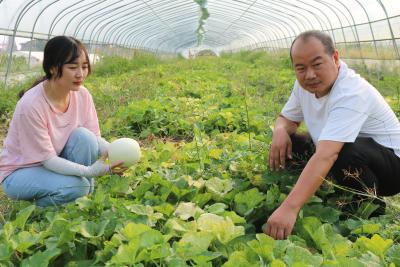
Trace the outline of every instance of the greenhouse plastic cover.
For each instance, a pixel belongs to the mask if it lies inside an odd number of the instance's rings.
[[[2,0],[0,4],[0,34],[12,36],[40,39],[45,39],[61,34],[73,36],[87,43],[113,45],[130,48],[140,48],[171,53],[177,53],[191,47],[207,47],[215,51],[265,47],[272,49],[289,46],[292,39],[300,32],[310,29],[319,29],[329,32],[337,43],[388,41],[393,42],[396,50],[400,37],[400,0],[394,0],[225,0],[117,0],[70,0],[66,1],[56,0]]]

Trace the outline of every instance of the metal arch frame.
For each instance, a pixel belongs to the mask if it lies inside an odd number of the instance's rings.
[[[131,17],[125,17],[125,16],[122,18],[118,17],[111,21],[112,22],[122,19],[122,21],[119,21],[110,26],[108,30],[104,33],[104,36],[108,36],[108,32],[115,32],[114,28],[115,29],[119,29],[118,28],[128,24],[131,22],[132,22]],[[107,26],[106,26],[96,31],[96,32],[93,39],[99,41],[101,33]],[[127,22],[126,24],[126,20],[130,20]],[[103,40],[104,42],[104,37]],[[108,25],[110,25],[109,23]],[[97,38],[96,36],[97,34]]]
[[[345,45],[345,49],[347,52],[347,43],[346,36],[344,32],[344,27],[342,23],[342,21],[340,17],[336,12],[331,6],[328,6],[323,3],[319,2],[321,4],[329,9],[336,17],[340,25],[340,28],[338,29],[341,29],[344,42],[343,42]],[[332,30],[332,35],[335,41],[335,38],[336,40],[334,32],[336,28],[333,28],[332,26],[331,32]]]
[[[346,37],[344,30],[345,28],[350,27],[350,28],[353,32],[354,37],[355,37],[353,29],[351,28],[352,24],[351,23],[345,14],[339,8],[334,5],[333,5],[330,3],[326,3],[325,1],[321,0],[313,0],[317,2],[318,2],[331,10],[336,16],[337,17],[340,24],[340,28],[342,32],[345,45],[345,49],[347,50],[347,46],[349,42],[347,42]],[[341,13],[343,17],[347,20],[348,26],[343,26],[342,20],[340,16],[339,16],[337,12]],[[356,37],[355,39],[357,39]]]
[[[130,43],[135,44],[137,41],[139,45],[146,46],[146,43],[150,42],[149,40],[156,38],[159,40],[159,43],[163,43],[166,40],[170,40],[177,37],[182,35],[183,34],[187,35],[189,33],[193,33],[191,34],[195,35],[195,29],[189,30],[191,31],[180,32],[172,37],[171,36],[170,38],[168,34],[159,35],[161,34],[156,32],[146,36],[148,37],[146,38],[138,38],[143,36],[146,37],[143,33],[142,35],[143,30],[145,31],[147,29],[142,29],[140,32],[132,31],[134,32],[130,31],[124,32],[127,34],[122,42],[124,46],[125,45],[129,45],[127,44]],[[186,26],[184,25],[178,25],[178,26],[174,28],[182,28]],[[154,48],[154,49],[159,50],[159,45]],[[164,35],[167,35],[167,38],[163,38]],[[148,46],[152,47],[151,45]]]
[[[192,38],[193,40],[194,41],[185,42],[179,46],[177,48],[176,46],[175,53],[177,53],[181,48],[185,48],[189,47],[188,44],[195,44],[197,39],[197,37]]]
[[[268,34],[266,33],[272,32],[273,36],[274,34],[277,40],[278,38],[278,37],[277,33],[273,31],[274,30],[268,28],[268,32],[266,32],[262,31],[257,28],[256,31],[262,34],[263,35],[265,40],[270,40],[272,39],[268,38]],[[221,19],[214,18],[213,20],[217,21],[219,25],[225,22],[221,21],[219,20]],[[225,35],[229,33],[231,36],[232,34],[228,32],[227,32]],[[254,30],[254,28],[250,27],[250,29]],[[246,35],[242,35],[247,37],[248,35],[244,34]],[[207,35],[206,34],[205,39],[207,39]],[[240,32],[240,28],[239,31],[237,32]],[[245,21],[246,23],[248,22],[246,21]],[[236,32],[237,31],[233,32],[236,33]],[[265,26],[264,24],[263,26]],[[214,27],[215,29],[215,26]]]
[[[139,38],[137,37],[142,36],[146,36],[146,34],[141,34],[147,32],[148,34],[147,33],[148,39],[150,35],[151,36],[156,35],[156,36],[161,34],[157,31],[158,28],[159,30],[159,25],[151,24],[147,25],[142,26],[144,27],[135,27],[137,28],[126,27],[132,25],[125,25],[124,29],[124,31],[119,31],[115,36],[112,42],[113,43],[120,45],[127,45],[128,37],[129,35],[130,37],[132,33],[136,32],[136,38],[138,43],[140,43],[141,42]],[[153,30],[155,27],[157,33],[153,34]],[[136,41],[135,38],[134,40],[133,38],[133,45]],[[121,36],[125,34],[125,38]],[[176,27],[173,28],[176,29]],[[151,30],[151,35],[150,33]]]
[[[40,11],[35,20],[32,27],[31,36],[31,41],[33,40],[34,30],[35,32],[36,25],[40,17],[47,8],[60,1],[61,0],[54,0],[54,1],[48,4]],[[29,49],[28,62],[28,69],[30,69],[30,63],[32,48],[32,41]]]
[[[319,18],[320,17],[315,16],[314,15],[315,19],[320,23],[324,21]],[[313,7],[318,10],[327,17],[325,13],[320,8],[316,7]],[[330,24],[331,28],[330,31],[332,31],[333,40],[335,37],[333,33],[334,28],[333,30],[332,24]],[[334,13],[338,19],[341,25],[341,19],[337,14],[335,11]],[[280,1],[280,3],[283,3],[288,5],[289,6],[295,6],[286,2]],[[343,38],[346,38],[344,32],[343,33]],[[326,6],[327,5],[318,1],[322,4]],[[327,21],[330,23],[330,22],[329,18]],[[299,1],[302,2],[304,5],[304,2],[303,1]],[[312,12],[308,10],[306,10],[309,12]],[[306,4],[306,6],[310,6],[308,5]],[[327,8],[331,9],[330,7]],[[327,29],[328,31],[330,30],[328,29]],[[320,25],[322,26],[321,23]],[[304,8],[303,10],[305,10]],[[351,24],[350,22],[349,24]],[[347,20],[347,17],[346,18]],[[323,30],[323,27],[322,28]]]
[[[290,33],[290,31],[293,31],[293,33],[295,32],[294,28],[293,28],[289,25],[286,23],[283,24],[287,26],[287,28],[285,27],[280,23],[281,21],[278,17],[278,19],[273,16],[269,16],[274,19],[272,20],[278,22],[278,25],[280,25],[285,28],[286,28],[287,33],[291,34]],[[255,24],[254,19],[250,18],[243,13],[242,15],[241,13],[241,21],[244,21],[243,18],[246,18],[246,20],[250,20],[253,24],[254,22]],[[256,24],[261,25],[261,28],[264,28],[265,26],[265,24],[261,24],[258,22],[263,22],[265,18],[265,14],[263,14],[262,19],[263,20],[258,20]],[[258,17],[262,15],[254,14]],[[233,24],[239,25],[237,23],[233,23],[232,21],[232,25]],[[282,34],[283,33],[285,32],[281,30]],[[223,8],[226,10],[227,8],[228,7]],[[220,9],[218,6],[217,9]],[[285,33],[284,36],[286,36]],[[231,26],[227,27],[228,28]],[[238,21],[237,19],[236,21]],[[267,21],[268,23],[268,20]]]
[[[308,22],[308,23],[311,29],[312,28],[312,24],[307,20],[304,14],[300,13],[298,13],[302,18],[303,16],[304,21]],[[279,0],[275,2],[274,5],[278,5],[278,6],[282,7],[282,2],[284,1],[279,1]],[[320,20],[317,20],[317,21],[320,25],[321,29],[325,28],[322,25]],[[298,20],[302,22],[303,26],[304,29],[308,28],[304,25],[302,20]],[[305,10],[309,12],[309,11],[305,9],[300,7],[297,7],[295,8]],[[294,12],[292,13],[296,14],[295,11],[291,10],[289,11]],[[294,15],[291,13],[287,13],[287,15]],[[293,5],[287,5],[292,8]],[[311,14],[315,16],[315,15],[310,12]],[[271,4],[272,4],[272,2],[268,2]]]
[[[75,2],[72,4],[61,10],[54,18],[50,24],[49,32],[48,35],[48,39],[51,36],[57,24],[66,16],[70,14],[71,13],[66,13],[62,15],[61,14],[65,12],[69,9],[72,8],[71,12],[73,12],[77,11],[82,8],[84,8],[88,6],[94,6],[98,4],[100,2],[104,2],[108,0],[98,0],[91,3],[89,3],[85,5],[74,8],[76,4],[76,2]]]
[[[106,36],[108,39],[108,43],[109,42],[116,44],[117,42],[115,41],[111,42],[111,38],[113,37],[109,36],[107,37],[107,34],[105,34],[103,40],[105,41]],[[132,21],[130,21],[126,23],[121,24],[125,27],[127,26],[131,27],[132,25]],[[143,23],[143,21],[137,21],[137,23]],[[169,10],[173,9],[173,7],[172,7],[167,10]],[[172,31],[174,30],[170,27],[169,26],[170,30],[172,30]],[[152,27],[153,23],[152,25],[151,23],[149,27]],[[136,24],[135,20],[134,22],[133,20],[134,25]],[[152,10],[150,11],[154,13],[154,10]],[[117,25],[118,25],[118,23],[114,24]],[[165,25],[165,23],[161,24],[164,25]],[[150,21],[154,21],[153,19]],[[115,26],[113,25],[113,27],[117,27]],[[114,28],[110,28],[110,30],[112,29]],[[159,25],[158,23],[157,26]],[[121,32],[123,33],[122,30]],[[134,15],[133,13],[132,15]],[[121,29],[120,27],[119,29]],[[113,32],[115,32],[114,30]]]
[[[120,43],[118,42],[114,41],[116,42],[112,42],[115,43]]]
[[[321,9],[320,9],[316,7],[313,8],[316,8],[318,10],[327,17],[325,14],[325,12],[322,12]],[[314,16],[317,21],[322,21],[324,20],[320,20],[318,17]],[[283,3],[286,4],[289,6],[295,6],[293,5],[292,5],[286,2]],[[337,17],[341,24],[341,22],[340,18],[338,15]],[[333,28],[331,23],[330,26],[331,24],[331,29],[329,30],[333,31]],[[330,20],[328,20],[329,22],[330,24]],[[303,1],[300,2],[304,3]],[[281,3],[283,2],[281,1],[280,1]],[[335,35],[333,34],[332,34],[333,36]],[[310,5],[305,5],[308,6]],[[344,37],[345,39],[345,36]]]
[[[72,16],[71,19],[69,19],[64,28],[63,33],[65,35],[67,30],[69,26],[72,22],[73,21],[76,19],[75,16]],[[80,13],[86,12],[87,11],[91,9],[92,9],[93,6],[89,6],[89,7],[84,6],[80,8],[84,8],[83,9]],[[108,0],[103,1],[105,2]],[[79,27],[79,22],[78,25]],[[83,1],[85,0],[81,0]],[[78,10],[77,8],[76,10]]]
[[[254,24],[261,26],[261,28],[265,28],[265,24],[261,24],[253,21],[251,25],[251,26],[246,27],[252,30],[254,30]],[[280,25],[279,24],[276,26],[274,21],[268,21],[267,25],[268,24],[269,24],[279,28]],[[267,36],[267,32],[262,31],[257,28],[256,30],[266,37]],[[272,32],[275,36],[277,40],[279,40],[278,36],[280,35],[276,33],[276,32],[272,30]],[[214,20],[218,21],[218,25],[223,24],[219,21],[220,20],[215,18],[212,20]],[[244,23],[248,23],[247,19],[246,21],[245,19]],[[283,31],[281,30],[280,32],[282,33]],[[268,30],[270,30],[271,31],[270,27]],[[264,39],[269,39],[267,38],[266,38]],[[237,27],[236,25],[235,27]],[[206,37],[207,39],[207,36]]]
[[[313,8],[317,10],[323,15],[330,26],[329,28],[322,18],[320,18],[318,14],[305,8],[298,6],[300,5],[295,5],[288,2],[289,1],[281,0],[270,0],[272,1],[276,1],[284,4],[285,5],[292,7],[296,9],[300,9],[304,10],[314,16],[317,22],[320,24],[322,30],[323,29],[325,28],[321,25],[324,24],[326,31],[332,30],[333,29],[333,25],[332,25],[330,20],[326,14],[326,13],[322,11],[319,7],[311,6],[307,4],[303,1],[302,0],[298,0],[298,2],[303,3],[305,7],[309,7]],[[332,36],[335,41],[335,38],[332,31]]]
[[[125,31],[125,28],[130,29],[137,24],[142,24],[146,27],[149,28],[153,27],[154,25],[155,24],[150,24],[142,23],[145,21],[130,21],[126,23],[124,23],[119,27],[117,31],[113,31],[113,34],[111,35],[106,36],[106,33],[105,36],[104,41],[107,36],[108,42],[115,44],[119,43],[116,41],[118,40],[120,35],[126,33],[130,31]],[[149,18],[149,21],[155,21],[151,18]],[[158,27],[160,25],[158,24],[154,26],[156,26]],[[172,10],[173,8],[168,9],[168,10]],[[171,18],[173,17],[172,15]],[[112,39],[113,37],[113,40],[110,39]]]
[[[106,23],[106,25],[110,25],[110,23],[111,23],[124,18],[128,18],[130,22],[132,18],[132,17],[135,13],[135,12],[140,10],[143,8],[139,8],[139,9],[132,13],[127,13],[124,11],[113,14],[105,19],[103,19],[101,23],[97,23],[93,28],[89,36],[89,39],[92,44],[94,40],[96,40],[98,40],[100,35],[104,28],[105,27],[101,27],[103,23]],[[143,17],[147,16],[147,14],[140,14],[142,15],[135,17],[139,19]],[[109,18],[111,18],[111,21],[108,21]],[[95,28],[99,27],[100,26],[99,30]],[[84,34],[85,36],[85,33],[87,28],[86,27]],[[96,35],[97,35],[97,39],[96,39]],[[93,39],[92,37],[93,35]]]
[[[270,28],[268,28],[269,31],[273,31],[271,32],[275,35],[275,39],[277,42],[283,38],[281,38],[277,37],[279,36],[279,33],[276,32]],[[274,25],[272,26],[276,27],[280,28],[280,24],[276,25],[274,21],[268,21],[266,24]],[[258,22],[255,24],[262,26],[260,27],[265,28],[265,24],[259,24]],[[254,30],[253,25],[254,27],[254,20],[253,23],[250,28],[250,29]],[[267,32],[265,34],[263,31],[257,30],[266,36]],[[280,31],[281,34],[285,31],[281,30]],[[283,43],[280,45],[278,43],[278,46],[282,46],[281,45],[283,46]],[[246,22],[247,24],[247,20],[243,22]],[[264,38],[267,39],[269,38]],[[214,20],[216,20],[215,18]],[[235,27],[237,27],[236,25]]]
[[[21,11],[18,15],[17,20],[16,18],[15,25],[13,31],[13,35],[12,40],[15,40],[16,34],[19,24],[20,23],[22,19],[29,10],[38,3],[39,3],[40,0],[31,0],[23,7]],[[10,48],[9,57],[8,59],[6,72],[5,77],[5,83],[7,83],[7,81],[9,73],[12,63],[12,53],[14,46],[14,41],[12,41]],[[35,3],[34,4],[35,1],[39,1]],[[33,4],[32,5],[32,6],[29,5]]]
[[[31,41],[34,37],[39,39],[44,38],[39,32],[35,32],[39,19],[43,17],[43,13],[51,8],[59,12],[52,17],[48,35],[49,39],[56,28],[68,18],[68,23],[64,29],[64,33],[70,29],[72,23],[77,26],[75,30],[78,34],[82,34],[82,41],[88,38],[89,44],[98,41],[102,38],[112,40],[124,46],[138,45],[151,51],[160,51],[164,48],[179,50],[182,46],[176,47],[186,32],[182,31],[184,23],[192,18],[180,15],[185,19],[172,23],[173,17],[165,17],[165,9],[172,11],[171,5],[168,0],[160,1],[161,8],[156,7],[156,3],[142,0],[139,7],[132,12],[128,18],[121,11],[117,18],[113,7],[121,9],[117,1],[111,1],[106,5],[107,19],[100,20],[96,8],[99,3],[104,3],[108,0],[92,0],[95,2],[76,1],[72,4],[59,9],[51,7],[58,1],[51,0],[47,1],[32,0],[22,2],[21,7],[15,12],[17,17],[14,23],[12,38],[31,35]],[[312,23],[318,23],[322,30],[331,31],[335,40],[335,32],[343,34],[345,49],[349,43],[347,39],[352,33],[355,40],[350,42],[360,48],[360,57],[364,60],[360,39],[361,29],[357,26],[365,24],[357,22],[348,4],[343,0],[337,0],[335,6],[328,0],[313,0],[317,5],[308,4],[301,0],[291,2],[290,0],[267,0],[263,1],[251,0],[243,1],[241,6],[234,10],[233,14],[237,14],[238,18],[229,22],[224,35],[209,30],[204,40],[212,46],[223,44],[237,38],[241,39],[231,47],[238,47],[239,42],[250,48],[257,48],[262,47],[267,43],[275,42],[279,47],[279,42],[287,42],[296,32],[306,28]],[[387,39],[377,39],[373,29],[372,24],[382,19],[372,21],[366,9],[361,0],[354,0],[355,4],[363,9],[371,35],[369,42],[373,42],[376,55],[378,55],[377,42],[383,40],[392,40],[394,51],[394,56],[400,59],[399,48],[393,31],[393,27],[385,5],[382,0],[376,0],[384,14],[382,20],[386,20],[390,33]],[[124,28],[118,31],[113,30],[121,24],[134,26],[138,24],[126,21],[143,10],[147,10],[153,14],[153,21],[146,21],[145,25],[132,29]],[[17,29],[22,25],[27,26],[23,23],[33,9],[44,2],[38,11],[34,11],[32,30],[24,32]],[[226,17],[225,13],[220,15],[219,10],[233,9],[235,5],[230,5],[228,0],[222,2],[227,6],[222,8],[216,4],[219,9],[217,15],[218,19]],[[331,13],[337,18],[340,26],[334,28],[326,15]],[[155,31],[154,27],[161,25],[171,30],[163,34]],[[11,68],[12,48],[14,44],[13,42],[7,64],[7,77]],[[315,21],[310,21],[303,18],[310,14]],[[125,5],[131,6],[140,2],[129,2]],[[173,1],[181,7],[185,2]],[[299,7],[304,12],[294,13]],[[212,22],[217,24],[218,20],[212,17]],[[151,32],[143,32],[144,29],[151,29]],[[174,33],[172,37],[166,36],[172,32]],[[123,33],[130,36],[122,38]],[[82,12],[82,16],[73,17]],[[347,38],[344,31],[348,29]],[[302,8],[300,3],[307,4]],[[178,12],[170,13],[177,16]],[[89,33],[92,26],[94,30]],[[240,33],[247,30],[246,34]],[[280,34],[284,37],[279,39]],[[115,38],[117,32],[119,37]],[[5,2],[0,0],[0,4]]]
[[[267,9],[265,8],[271,9],[271,8],[277,13],[280,15],[283,14],[286,16],[293,17],[302,24],[304,29],[307,29],[306,25],[303,22],[302,17],[305,18],[304,14],[300,13],[300,17],[296,16],[296,12],[291,9],[290,10],[291,13],[285,12],[283,12],[272,7],[270,6],[273,5],[277,5],[278,2],[278,6],[282,7],[282,5],[285,5],[289,7],[300,8],[305,11],[312,14],[320,25],[322,30],[324,27],[320,21],[325,22],[324,21],[320,19],[312,12],[306,9],[299,7],[300,6],[290,4],[284,1],[269,1],[268,4],[259,2],[257,3],[260,8],[261,6],[261,9]],[[297,25],[297,23],[292,21],[294,25]],[[325,24],[325,28],[328,29],[328,28]],[[308,22],[307,18],[304,20]]]
[[[321,23],[322,20],[320,19],[316,16],[314,16],[316,19],[320,24],[323,30],[323,28],[324,28]],[[287,15],[285,16],[290,16],[291,14],[283,12],[283,14]],[[297,20],[301,22],[301,19],[297,18]],[[275,12],[279,12],[280,12],[279,10],[277,11],[276,10],[275,8]],[[303,27],[306,28],[304,24],[303,23]],[[298,25],[296,24],[298,23],[294,22],[295,25]],[[311,13],[308,9],[307,11],[310,13]],[[327,28],[325,24],[325,26],[328,30],[328,26]],[[291,5],[289,4],[289,6],[293,6]],[[244,17],[243,13],[242,16],[243,17]],[[262,5],[261,3],[258,4]],[[279,2],[282,3],[282,1]],[[270,8],[270,6],[267,7]],[[247,9],[248,11],[250,10],[248,9]],[[293,12],[293,10],[290,11]],[[295,32],[294,29],[293,31]],[[271,2],[270,4],[272,4]],[[257,45],[256,47],[258,47]],[[264,6],[265,8],[265,5]]]
[[[97,24],[91,32],[91,34],[89,38],[91,41],[92,39],[92,35],[97,26],[101,25],[99,24]],[[115,17],[116,14],[115,13],[114,15],[110,17],[112,18],[114,17],[115,19],[113,20],[112,21],[112,22],[118,19],[125,17],[126,16],[117,17],[116,19]],[[138,9],[134,11],[137,13],[137,11],[141,10],[142,9]],[[129,14],[133,16],[136,13],[131,13]],[[152,10],[150,10],[150,12],[155,12]],[[117,13],[120,14],[124,12],[122,12]],[[171,27],[170,30],[173,30]],[[145,6],[148,7],[148,5]],[[94,37],[93,40],[95,39]],[[174,7],[176,7],[175,5]],[[127,15],[126,13],[125,15]]]
[[[121,29],[121,27],[125,27],[129,23],[134,23],[133,25],[131,24],[128,25],[131,26],[142,23],[144,22],[139,20],[135,21],[130,20],[126,23],[124,22],[121,26],[117,24],[115,24],[108,30],[106,32],[103,37],[103,42],[114,44],[116,43],[110,39],[115,39],[116,37],[113,38],[113,35],[115,35],[117,31],[113,29],[115,29],[116,26],[118,28],[116,29]],[[138,18],[146,17],[147,15],[148,14],[143,14]],[[108,34],[108,32],[111,32],[111,34]],[[100,38],[100,36],[97,37]]]
[[[151,28],[152,30],[153,28],[157,29],[157,25],[151,25],[149,26],[140,28],[139,31],[136,29],[129,30],[120,33],[117,40],[116,39],[116,43],[122,44],[126,46],[129,43],[140,46],[148,46],[145,44],[148,40],[153,38],[153,36],[158,37],[160,36],[160,33],[155,32],[155,33],[147,34],[146,36],[146,31]],[[174,35],[174,36],[178,36],[182,35],[182,32]],[[142,36],[147,37],[147,39],[140,38],[138,38]],[[125,34],[125,36],[124,37],[119,37],[123,34]],[[187,34],[189,31],[185,32],[183,34]],[[150,45],[147,45],[150,47],[154,48]],[[121,41],[118,40],[122,38]]]
[[[162,43],[164,43],[172,38],[160,38],[158,39],[162,42],[159,42],[157,50],[158,49],[164,44]],[[208,30],[207,32],[214,32],[217,36],[217,37],[221,38],[221,35],[219,33],[212,30]],[[228,36],[230,35],[234,38],[239,35],[241,34],[232,35],[233,34],[228,34]],[[205,41],[207,38],[207,36],[205,36]],[[231,39],[226,39],[229,40]],[[248,36],[247,34],[246,36]],[[231,38],[230,36],[229,38]]]
[[[256,13],[252,12],[251,7],[255,7],[256,3],[264,7],[263,3],[257,3],[257,0],[254,0],[246,10],[242,12],[239,18],[233,21],[232,22],[224,31],[225,31],[234,24],[238,24],[236,22],[241,20],[244,16],[245,18],[245,14],[252,14],[257,15]],[[283,16],[285,16],[287,19],[292,20],[292,19],[288,13],[280,11],[271,6],[268,6],[269,10],[271,13]],[[307,28],[303,23],[303,21],[299,20],[305,30]],[[296,22],[295,24],[294,22],[293,24],[297,26]],[[275,12],[271,12],[272,9]],[[289,16],[289,18],[286,17]],[[272,16],[271,14],[270,16]]]
[[[323,30],[328,31],[333,28],[333,27],[329,19],[325,13],[320,8],[316,7],[310,7],[317,9],[322,14],[324,15],[330,26],[330,29],[325,22],[320,16],[306,8],[305,7],[309,7],[309,5],[304,3],[303,1],[298,1],[304,4],[305,6],[304,8],[296,4],[292,4],[286,1],[282,0],[273,0],[269,2],[271,3],[269,4],[275,4],[275,6],[277,1],[280,4],[285,8],[289,8],[290,7],[296,9],[300,9],[306,12],[311,14],[313,16],[320,26],[322,31]],[[309,28],[313,29],[314,28],[310,23],[311,27]],[[291,12],[297,13],[291,9]],[[304,16],[306,16],[302,13],[299,13]],[[333,34],[332,33],[333,39],[335,39]]]
[[[291,33],[289,32],[292,31],[294,32],[294,29],[289,26],[291,25],[285,25],[289,27],[287,29],[284,24],[283,26],[280,22],[280,20],[275,18],[273,15],[272,18],[271,16],[273,22],[277,22],[278,25],[275,26],[279,28],[282,27],[286,28],[287,33]],[[253,24],[260,25],[260,27],[264,29],[265,28],[265,24],[260,24],[260,22],[259,21],[255,22],[250,18],[242,16],[243,17],[241,20],[242,21],[246,21],[246,23],[249,19]],[[285,30],[284,32],[281,28],[280,30],[284,37],[285,35],[286,37]],[[271,24],[271,22],[272,21],[268,20],[264,23],[269,24]],[[243,20],[243,18],[247,18],[245,19],[247,20]],[[224,13],[222,12],[221,12],[222,14]],[[254,29],[253,27],[252,29]]]
[[[376,43],[375,36],[373,29],[372,30],[371,20],[368,13],[365,8],[360,2],[359,0],[355,0],[363,10],[367,18],[368,23],[369,27],[372,37],[372,39],[374,46],[376,56],[378,56],[378,52]]]
[[[134,5],[138,3],[136,2],[132,2],[128,4],[118,6],[114,7],[114,2],[107,5],[103,8],[102,12],[94,12],[90,13],[87,17],[84,18],[78,23],[76,28],[74,32],[74,36],[78,36],[82,28],[83,33],[82,34],[82,38],[84,39],[87,30],[92,24],[96,24],[97,26],[96,21],[100,18],[101,18],[105,15],[112,14],[116,11],[121,9],[125,11],[127,11],[125,9],[132,5]],[[141,8],[138,9],[141,10]]]
[[[353,34],[355,34],[357,46],[359,49],[361,58],[364,58],[363,57],[360,40],[357,27],[356,28],[356,23],[354,17],[351,13],[349,9],[346,5],[341,2],[341,0],[337,0],[347,11],[349,14],[352,20],[353,24],[353,26],[349,26],[354,28],[354,30]],[[363,59],[363,63],[364,63],[364,59]]]
[[[386,18],[389,28],[391,35],[392,40],[394,49],[395,49],[396,54],[398,59],[400,59],[399,48],[398,50],[397,44],[395,40],[396,40],[394,36],[393,30],[391,25],[387,11],[384,5],[381,0],[377,0],[377,1],[380,5],[386,16]]]

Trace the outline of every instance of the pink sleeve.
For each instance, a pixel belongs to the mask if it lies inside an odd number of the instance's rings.
[[[100,136],[100,131],[98,119],[97,114],[94,103],[92,97],[88,92],[87,104],[86,106],[88,107],[87,114],[87,118],[85,123],[84,126],[86,128],[93,132],[96,136]]]
[[[49,159],[57,155],[50,138],[45,120],[42,119],[39,114],[32,113],[28,114],[19,114],[17,118],[16,125],[18,130],[18,134],[19,146],[22,151],[21,155],[24,159],[24,163],[34,163],[41,162],[45,160]]]

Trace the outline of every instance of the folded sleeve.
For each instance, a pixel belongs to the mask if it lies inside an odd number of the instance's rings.
[[[295,86],[288,100],[282,110],[281,113],[284,117],[292,121],[298,122],[302,122],[304,118],[298,93],[298,88]]]

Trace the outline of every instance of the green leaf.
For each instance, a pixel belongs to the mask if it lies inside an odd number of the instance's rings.
[[[313,255],[306,249],[301,247],[295,246],[291,246],[287,248],[285,257],[284,258],[285,263],[290,266],[295,266],[295,264],[299,264],[300,263],[304,265],[298,265],[301,266],[311,266],[316,267],[321,265],[323,261],[322,257],[318,255]]]
[[[105,228],[106,228],[109,223],[109,220],[104,220],[99,222],[89,221],[85,221],[81,222],[80,229],[80,234],[85,237],[88,238],[100,237],[104,235]]]
[[[222,255],[220,252],[216,252],[206,251],[202,253],[192,257],[192,260],[199,266],[209,267],[213,267],[213,265],[211,261],[221,256]]]
[[[337,222],[341,213],[339,210],[329,207],[327,207],[319,204],[317,205],[310,205],[303,208],[303,213],[305,217],[308,216],[314,216],[319,218],[322,222],[333,223]]]
[[[176,209],[174,213],[174,215],[183,220],[187,220],[190,218],[197,218],[200,214],[204,213],[204,211],[198,207],[197,207],[195,203],[189,202],[181,202]]]
[[[28,258],[23,260],[21,266],[24,267],[45,267],[49,266],[50,261],[61,253],[61,250],[57,248],[52,248],[54,249],[50,249],[43,251],[45,252],[40,251],[34,254]]]
[[[388,249],[386,253],[386,257],[388,262],[393,262],[396,266],[400,266],[400,245],[398,244],[396,244],[394,245]]]
[[[287,266],[282,260],[278,259],[274,259],[271,263],[271,265],[269,266],[274,267],[287,267]]]
[[[373,253],[383,259],[384,257],[385,252],[391,247],[393,243],[393,239],[383,239],[380,235],[374,234],[370,239],[364,236],[360,237],[356,240],[355,244],[360,250],[365,252],[369,251]]]
[[[174,246],[177,254],[184,259],[189,260],[195,256],[207,251],[214,237],[211,233],[197,232],[190,232],[184,234],[180,241],[175,243]]]
[[[363,263],[364,266],[373,267],[386,267],[386,265],[381,258],[380,258],[376,255],[368,251],[368,252],[363,254],[358,260]]]
[[[216,177],[214,177],[209,180],[206,181],[205,185],[208,191],[218,198],[217,199],[221,198],[226,194],[233,189],[233,184],[232,180],[225,179],[223,180]]]
[[[216,203],[214,204],[209,206],[205,208],[205,211],[209,213],[214,213],[212,214],[220,215],[225,212],[225,210],[229,207],[226,204],[222,203]]]
[[[13,249],[7,244],[0,244],[0,261],[9,261],[11,256],[13,252]]]
[[[35,205],[31,205],[27,207],[18,212],[15,219],[12,224],[16,227],[18,227],[21,229],[23,229],[27,220],[32,213],[35,209]]]
[[[379,232],[381,228],[381,224],[377,223],[370,223],[368,224],[363,224],[359,227],[351,231],[351,233],[356,234],[374,234]]]
[[[247,258],[247,253],[244,251],[234,251],[229,257],[228,261],[223,264],[222,267],[240,267],[244,266],[249,267],[256,267],[261,266],[259,262],[257,261],[250,261],[252,260]]]
[[[140,248],[147,248],[157,244],[163,244],[165,241],[163,235],[159,231],[152,229],[150,230],[145,232],[140,235]]]
[[[235,209],[238,213],[239,214],[245,216],[251,213],[255,207],[256,208],[265,198],[264,194],[259,192],[258,188],[253,188],[244,192],[240,192],[236,194],[234,199],[235,205]]]
[[[269,262],[275,259],[274,253],[273,252],[275,240],[269,236],[268,236],[264,234],[257,234],[256,236],[257,240],[254,240],[247,243],[251,249],[253,249],[255,253],[261,257],[262,257],[265,262]]]
[[[231,240],[239,236],[244,235],[244,228],[241,226],[235,226],[232,221],[229,217],[224,218],[220,216],[210,213],[206,213],[201,215],[197,221],[198,226],[199,230],[210,233],[214,234],[221,243],[225,244]]]
[[[110,262],[117,265],[132,264],[136,263],[136,256],[138,252],[139,248],[139,237],[136,236],[135,238],[131,239],[127,245],[124,244],[119,247],[116,254],[111,258]]]
[[[246,223],[246,219],[238,215],[233,211],[225,211],[221,214],[220,215],[224,217],[228,217],[232,220],[234,224],[244,224]]]
[[[12,237],[10,241],[14,249],[22,253],[27,251],[30,247],[36,244],[37,244],[40,239],[40,234],[33,234],[29,232],[25,231],[23,231]]]
[[[197,225],[196,221],[188,221],[190,222],[183,221],[178,218],[170,218],[165,224],[165,229],[167,229],[167,233],[169,234],[173,234],[174,235],[179,236],[183,233],[189,232],[193,232],[197,230]]]
[[[142,224],[137,224],[129,222],[121,231],[121,232],[125,238],[129,241],[129,240],[134,239],[143,233],[148,231],[152,230],[152,228],[146,225]]]
[[[208,154],[210,157],[215,159],[218,160],[220,159],[223,152],[223,150],[221,149],[212,149],[208,151]]]

